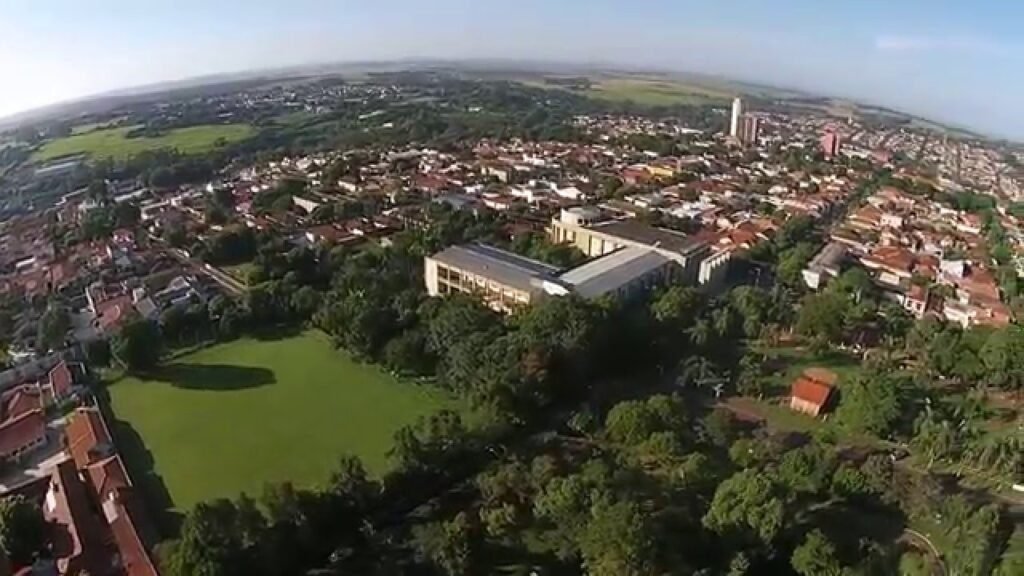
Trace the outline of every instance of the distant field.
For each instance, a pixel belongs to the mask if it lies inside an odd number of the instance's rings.
[[[84,154],[96,159],[101,158],[112,158],[122,160],[142,152],[163,149],[176,149],[183,154],[198,154],[214,149],[222,139],[227,143],[239,141],[251,136],[256,130],[251,126],[246,124],[233,124],[229,125],[203,125],[172,130],[162,136],[154,138],[127,138],[126,134],[135,127],[126,127],[94,130],[51,141],[38,150],[32,157],[32,161],[43,162],[62,157]]]
[[[370,471],[379,474],[388,469],[387,455],[395,430],[452,404],[446,397],[398,380],[374,366],[355,363],[343,352],[335,350],[324,334],[310,331],[295,337],[272,341],[248,339],[214,346],[177,359],[152,380],[124,378],[109,387],[118,445],[134,474],[149,469],[164,481],[172,506],[182,511],[205,499],[235,496],[242,492],[258,497],[267,482],[294,481],[297,486],[312,486],[325,482],[343,452],[359,456]]]
[[[666,106],[684,104],[697,104],[720,103],[728,101],[734,95],[726,91],[690,84],[669,81],[638,79],[610,79],[597,82],[586,94],[596,98],[614,101],[632,101],[642,105],[653,106]]]
[[[78,135],[93,132],[101,129],[110,127],[124,119],[122,118],[117,118],[103,122],[95,122],[77,125],[72,128],[72,135]]]

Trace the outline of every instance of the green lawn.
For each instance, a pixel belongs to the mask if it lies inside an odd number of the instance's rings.
[[[33,161],[44,162],[57,158],[85,154],[95,158],[111,158],[122,160],[142,152],[164,149],[175,149],[184,154],[196,154],[206,152],[215,148],[222,142],[227,143],[239,141],[249,137],[256,129],[247,124],[231,124],[229,125],[203,125],[171,130],[159,137],[126,138],[126,134],[137,127],[125,127],[93,130],[59,139],[46,143],[31,157]]]
[[[773,373],[771,377],[772,386],[777,394],[788,394],[791,384],[806,370],[810,368],[822,368],[834,372],[838,378],[836,385],[841,388],[843,384],[858,375],[862,365],[861,359],[853,355],[838,351],[833,351],[820,355],[816,355],[805,349],[792,347],[778,347],[776,348],[756,348],[757,352],[765,356]]]
[[[258,497],[266,482],[294,481],[298,486],[310,486],[325,482],[342,452],[359,456],[371,472],[382,473],[389,467],[386,455],[396,430],[453,403],[439,394],[399,381],[374,366],[358,364],[333,347],[326,336],[318,332],[311,332],[277,341],[245,340],[214,346],[177,359],[152,380],[122,379],[109,387],[118,445],[135,473],[150,468],[163,482],[171,505],[181,511],[201,501],[245,492]]]

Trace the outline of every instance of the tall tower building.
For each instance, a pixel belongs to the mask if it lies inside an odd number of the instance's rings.
[[[760,118],[751,114],[745,114],[741,116],[739,130],[737,138],[743,146],[751,146],[756,145],[759,137],[760,129]]]
[[[826,159],[831,159],[836,157],[840,154],[841,146],[841,135],[837,132],[831,129],[827,129],[820,141],[821,148]]]
[[[729,135],[733,138],[739,138],[741,119],[743,115],[743,104],[741,98],[737,97],[733,100]]]

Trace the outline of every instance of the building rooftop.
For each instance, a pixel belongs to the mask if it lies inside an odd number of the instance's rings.
[[[832,387],[828,384],[805,375],[799,378],[792,384],[791,393],[792,397],[799,399],[820,407],[824,407],[827,402],[832,391]]]
[[[572,286],[574,291],[584,298],[596,298],[615,291],[639,277],[664,266],[669,260],[654,249],[630,246],[619,250],[573,269],[558,277],[561,282]]]
[[[42,409],[35,409],[0,424],[0,455],[6,456],[46,435],[46,420]]]
[[[687,254],[704,245],[701,241],[683,233],[654,227],[629,219],[611,221],[595,224],[590,229],[626,240],[634,243],[657,248],[682,254]]]
[[[110,435],[99,411],[94,408],[79,408],[73,412],[69,419],[65,430],[68,448],[77,466],[83,469],[93,462],[106,456],[112,449],[112,443]]]
[[[469,245],[454,246],[432,256],[436,261],[461,270],[487,277],[500,284],[524,291],[539,290],[541,281],[552,279],[560,272],[559,268],[500,249],[480,244],[467,244]]]
[[[809,263],[808,268],[812,270],[835,268],[839,267],[846,255],[846,246],[834,241],[824,247]]]

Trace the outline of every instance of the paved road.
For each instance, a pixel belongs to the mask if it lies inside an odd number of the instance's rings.
[[[171,248],[163,248],[164,253],[173,258],[187,268],[198,274],[206,276],[226,290],[226,291],[235,296],[241,296],[247,291],[247,287],[222,271],[210,265],[188,257],[178,250]]]

